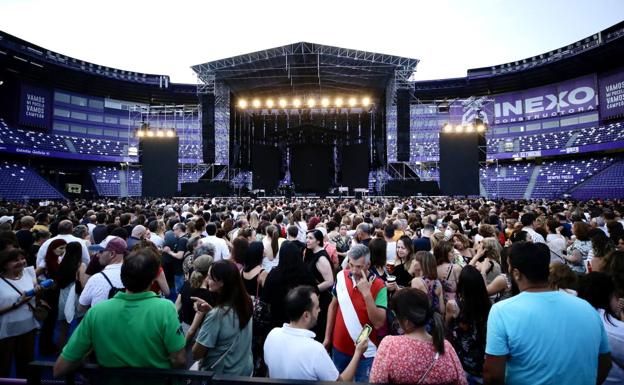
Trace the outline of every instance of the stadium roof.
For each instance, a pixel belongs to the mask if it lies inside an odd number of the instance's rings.
[[[374,95],[380,95],[394,75],[401,81],[407,82],[415,70],[419,60],[417,59],[342,48],[306,42],[300,42],[279,47],[195,65],[191,67],[205,84],[222,81],[229,86],[232,92],[253,95],[284,93],[307,93],[318,92],[329,93],[370,92]]]

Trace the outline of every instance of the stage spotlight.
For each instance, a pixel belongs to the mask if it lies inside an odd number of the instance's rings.
[[[141,130],[137,131],[137,136],[139,137],[143,137],[145,136],[145,132]]]
[[[246,100],[244,99],[240,99],[238,104],[240,108],[244,109],[247,108],[248,105]]]
[[[340,108],[340,106],[341,108],[344,102],[342,98],[339,97],[335,99],[335,103],[336,107]]]
[[[473,124],[470,124],[466,126],[465,131],[468,133],[472,133],[474,131],[474,127]]]
[[[482,124],[481,124],[477,126],[477,130],[480,134],[481,133],[485,132],[485,126]]]
[[[281,108],[285,108],[287,107],[287,103],[286,99],[283,99],[283,98],[279,100],[279,105]]]
[[[307,104],[308,108],[314,108],[316,104],[316,102],[314,98],[312,98],[307,100]]]
[[[355,107],[357,104],[357,99],[354,97],[350,97],[352,98],[349,98],[348,102],[350,107]]]
[[[296,97],[293,101],[293,105],[295,108],[299,108],[301,105],[301,100],[297,98]]]
[[[256,108],[260,108],[261,104],[260,100],[258,99],[254,99],[252,103],[253,107]]]
[[[362,104],[364,107],[368,107],[369,106],[371,102],[369,97],[364,97],[362,100]]]
[[[464,128],[462,125],[457,125],[455,128],[455,132],[459,133],[463,132]]]
[[[448,124],[445,124],[443,128],[444,132],[452,132],[453,128],[451,124],[447,123]]]
[[[321,101],[321,105],[325,108],[327,108],[329,106],[330,102],[329,98],[323,98]]]
[[[166,132],[166,136],[169,137],[173,137],[175,136],[175,132],[173,130],[169,130]]]
[[[159,137],[164,137],[164,132],[162,130],[158,130],[156,133],[156,136]]]
[[[266,104],[267,108],[272,109],[274,106],[274,101],[271,99],[267,99]]]
[[[148,131],[147,132],[147,136],[150,137],[154,137],[154,132],[150,130]]]

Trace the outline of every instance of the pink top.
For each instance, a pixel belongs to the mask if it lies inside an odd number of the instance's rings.
[[[435,350],[432,343],[416,340],[407,336],[387,336],[381,342],[373,362],[369,381],[373,383],[406,383],[415,384],[431,365],[435,356]],[[444,345],[445,353],[440,356],[424,379],[420,384],[450,384],[467,385],[465,374],[461,364],[451,344],[445,340]]]

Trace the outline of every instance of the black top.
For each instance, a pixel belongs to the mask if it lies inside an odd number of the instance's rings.
[[[258,279],[260,275],[264,270],[265,269],[261,269],[258,274],[257,274],[253,277],[250,279],[245,279],[241,272],[241,276],[246,290],[250,296],[256,296],[257,293],[259,297],[261,297],[263,289],[262,285],[258,285]]]
[[[411,276],[405,269],[404,264],[400,264],[400,265],[394,267],[392,273],[396,278],[396,284],[402,287],[409,287],[411,286],[411,282],[414,277]]]
[[[23,251],[28,252],[30,248],[33,244],[34,242],[34,238],[30,230],[18,230],[15,235],[16,235],[18,242],[19,246]]]
[[[164,253],[164,265],[165,269],[170,271],[174,275],[184,275],[183,266],[183,259],[178,259],[173,257],[167,253]],[[188,238],[187,238],[186,234],[182,236],[173,240],[169,246],[172,252],[176,253],[180,251],[186,251]]]
[[[325,249],[322,249],[316,253],[314,253],[310,250],[306,250],[304,262],[309,271],[312,273],[318,284],[324,281],[322,274],[317,270],[316,264],[321,257],[325,257],[331,266],[331,260],[329,255]]]
[[[106,238],[107,234],[107,226],[103,224],[97,224],[93,230],[92,235],[93,235],[93,239],[95,244],[99,244]]]
[[[270,271],[266,278],[261,297],[263,301],[269,304],[271,309],[270,313],[271,327],[281,327],[289,321],[284,308],[284,299],[289,290],[300,285],[307,285],[316,288],[317,282],[313,275],[308,272],[306,268],[299,271],[285,271],[278,266]]]
[[[213,293],[210,293],[208,289],[202,288],[193,288],[187,280],[183,286],[180,293],[181,297],[181,301],[180,320],[185,323],[191,325],[196,312],[193,307],[194,301],[189,298],[191,297],[197,297],[202,299],[208,302],[211,306],[215,306],[215,297]]]

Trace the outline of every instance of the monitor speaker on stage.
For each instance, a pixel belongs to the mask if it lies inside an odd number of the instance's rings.
[[[147,197],[171,197],[177,195],[178,169],[178,156],[179,138],[175,136],[173,137],[147,137],[141,138],[140,145],[140,161],[142,168],[142,196]]]
[[[465,132],[461,133],[453,132],[440,132],[439,143],[440,159],[439,163],[440,185],[442,195],[457,196],[479,195],[480,191],[479,186],[479,139],[482,135],[475,132],[469,133]]]

